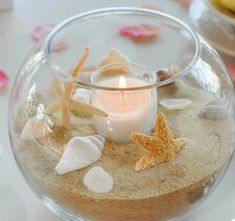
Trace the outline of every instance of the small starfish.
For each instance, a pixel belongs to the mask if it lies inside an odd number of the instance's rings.
[[[62,120],[63,126],[67,129],[71,129],[70,111],[74,111],[85,110],[88,114],[92,114],[97,115],[103,117],[107,117],[107,113],[97,108],[92,105],[74,100],[72,96],[74,92],[76,85],[76,84],[71,82],[69,83],[65,86],[64,85],[60,80],[55,78],[52,83],[52,86],[56,95],[57,99],[54,103],[51,104],[47,107],[45,113],[50,114],[56,111],[61,111],[62,113]],[[73,72],[72,75],[73,78],[76,79],[80,73],[89,55],[89,50],[87,47],[81,60]]]
[[[155,136],[149,136],[144,134],[138,133],[132,133],[131,138],[135,144],[139,145],[143,147],[149,151],[149,154],[146,155],[139,159],[139,160],[136,164],[135,170],[138,171],[150,168],[156,165],[158,165],[164,162],[167,162],[175,158],[176,155],[182,148],[185,145],[186,141],[184,138],[174,138],[174,136],[171,131],[165,116],[162,112],[158,114],[155,127]]]

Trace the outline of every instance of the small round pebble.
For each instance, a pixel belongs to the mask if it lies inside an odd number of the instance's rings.
[[[113,186],[113,181],[112,177],[101,167],[97,166],[92,168],[88,171],[88,172],[84,177],[84,184],[87,188],[89,190],[96,193],[105,193],[110,192]]]

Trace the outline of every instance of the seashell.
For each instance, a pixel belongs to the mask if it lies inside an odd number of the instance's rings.
[[[3,90],[7,88],[9,82],[9,78],[7,74],[2,70],[0,70],[0,90]]]
[[[171,110],[184,109],[188,107],[192,102],[191,100],[187,99],[180,99],[176,98],[172,98],[170,99],[164,99],[159,101],[160,104],[167,109]]]
[[[198,118],[202,118],[210,120],[223,120],[227,118],[228,114],[228,113],[225,107],[220,104],[212,103],[213,104],[209,104],[202,108],[198,116],[200,117]]]
[[[36,116],[27,121],[22,131],[21,135],[21,139],[24,140],[38,139],[44,137],[50,133],[53,132],[51,128],[50,127],[52,123],[53,122],[48,121],[47,123],[44,119],[41,119]]]
[[[32,38],[36,41],[38,41],[44,38],[54,27],[54,25],[50,24],[45,24],[47,25],[42,25],[36,26],[33,30],[31,34]]]
[[[104,66],[107,65],[108,65],[116,63],[129,63],[130,61],[128,57],[127,57],[118,50],[116,49],[112,49],[107,53],[109,54],[105,57],[103,59],[99,64],[98,66],[99,68]]]
[[[128,38],[136,43],[147,42],[155,41],[157,39],[158,35],[158,30],[156,26],[149,24],[138,24],[136,25],[129,25],[122,27],[119,31],[120,35],[126,38]]]
[[[173,75],[168,71],[164,69],[161,69],[157,71],[156,74],[159,80],[162,81],[166,80],[172,77]]]
[[[110,192],[113,186],[113,178],[101,167],[96,166],[96,167],[91,168],[88,172],[84,177],[84,184],[87,188],[89,190],[96,193],[105,193]]]
[[[107,75],[113,75],[118,74],[118,75],[122,74],[126,74],[126,73],[130,72],[131,68],[127,64],[131,62],[128,57],[127,57],[118,50],[116,49],[111,49],[108,53],[108,55],[100,62],[98,66],[99,68],[108,65],[115,64],[119,63],[119,65],[111,67],[110,66],[107,70],[103,70],[102,74]]]
[[[89,104],[91,100],[91,90],[81,88],[77,88],[75,91],[74,96],[75,99],[79,101],[81,101],[85,103],[88,103]]]
[[[65,148],[65,150],[61,159],[55,169],[58,173],[60,175],[73,171],[81,169],[86,167],[99,160],[101,156],[101,151],[103,150],[104,146],[104,139],[103,137],[99,135],[95,135],[95,136],[73,137],[68,143]]]
[[[179,74],[180,72],[180,67],[179,66],[174,64],[175,65],[170,65],[168,68],[169,74],[170,72],[173,76]]]

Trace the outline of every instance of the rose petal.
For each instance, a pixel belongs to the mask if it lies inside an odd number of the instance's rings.
[[[190,6],[192,2],[192,0],[179,0],[179,2],[185,9],[189,9]]]
[[[128,38],[137,43],[140,42],[147,42],[156,40],[156,39],[158,36],[158,31],[157,27],[150,24],[140,24],[136,25],[129,25],[122,27],[119,31],[120,35],[124,37]]]
[[[151,9],[152,10],[159,11],[163,11],[161,7],[157,5],[153,4],[146,4],[142,5],[142,8]]]
[[[68,47],[68,43],[64,41],[59,41],[61,42],[55,43],[56,44],[52,47],[52,51],[55,52],[60,52],[67,49]]]
[[[2,70],[0,70],[0,90],[3,90],[7,88],[5,87],[7,87],[9,82],[9,78],[7,74]]]
[[[53,28],[55,26],[51,24],[47,24],[45,25],[40,25],[35,27],[31,34],[31,35],[33,39],[33,40],[38,41],[45,37]]]
[[[230,77],[234,85],[235,85],[235,65],[231,64],[230,63],[227,67],[227,69],[230,75]]]
[[[84,67],[82,70],[82,72],[92,72],[96,70],[96,66],[92,65],[94,66],[91,65],[91,66]]]

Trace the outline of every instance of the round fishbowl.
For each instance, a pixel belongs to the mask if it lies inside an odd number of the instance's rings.
[[[151,221],[177,219],[184,215],[206,198],[225,173],[233,153],[234,143],[234,101],[233,88],[223,63],[215,50],[202,38],[183,22],[167,14],[140,8],[119,7],[95,10],[73,16],[59,24],[50,32],[46,39],[33,48],[22,65],[11,92],[9,104],[9,126],[11,145],[17,163],[26,181],[30,187],[48,208],[64,219],[72,221],[79,220],[106,221]],[[65,47],[61,50],[56,50],[61,43]]]
[[[226,54],[231,56],[235,56],[235,0],[196,0],[191,3],[190,9],[190,15],[192,22],[194,26],[200,33],[204,37],[216,48],[220,51]]]

